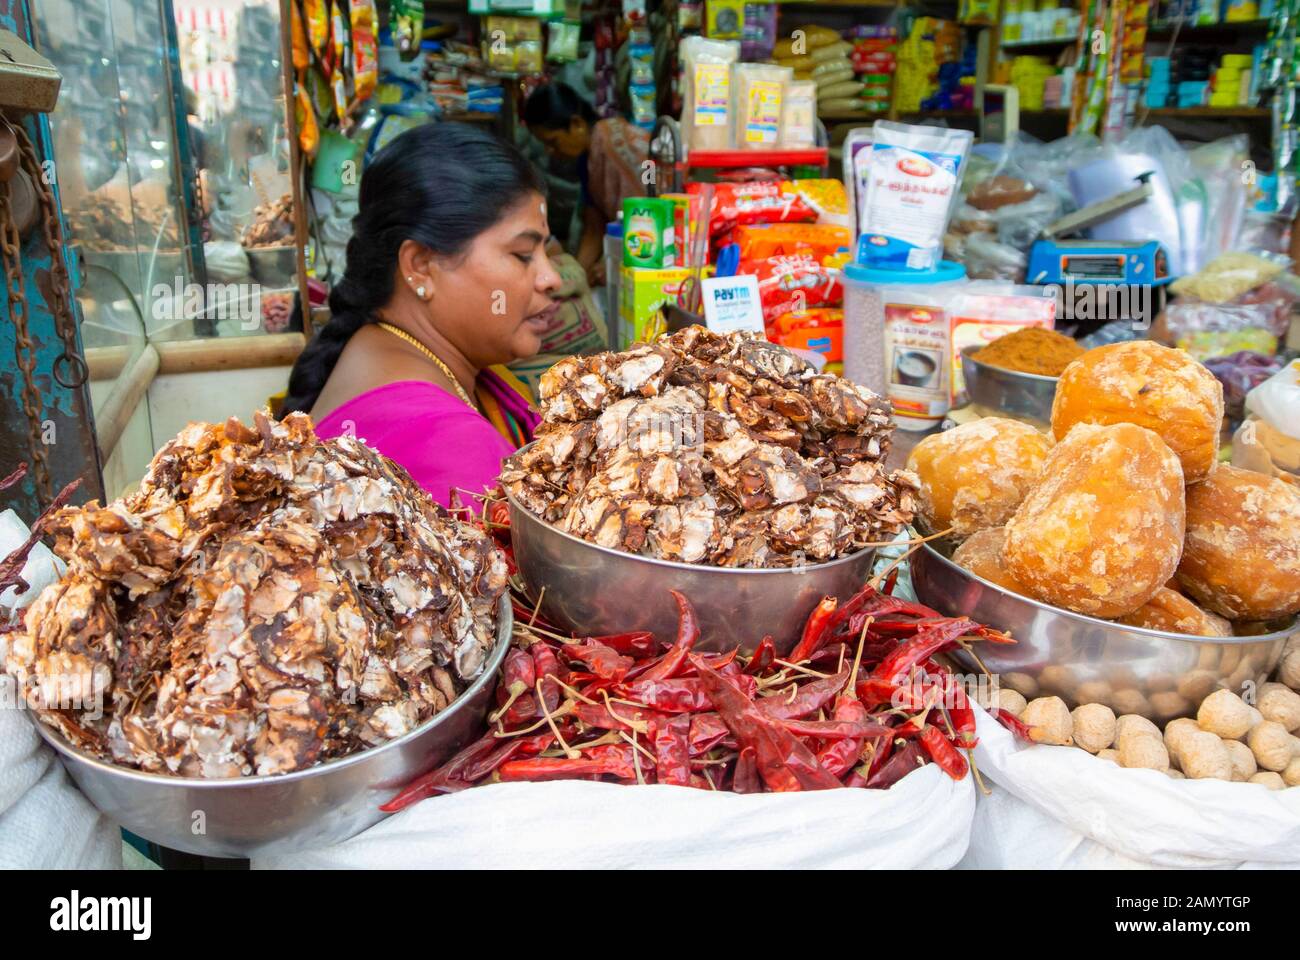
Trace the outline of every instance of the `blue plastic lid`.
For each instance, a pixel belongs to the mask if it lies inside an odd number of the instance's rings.
[[[934,268],[927,270],[894,270],[869,267],[856,263],[846,264],[843,268],[844,276],[851,281],[879,286],[903,284],[930,284],[948,282],[963,279],[966,275],[965,265],[956,262],[943,260]]]
[[[608,222],[605,231],[606,236],[615,237],[622,237],[623,233],[623,225],[621,221]]]

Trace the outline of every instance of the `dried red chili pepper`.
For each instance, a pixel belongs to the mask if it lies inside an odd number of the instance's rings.
[[[967,760],[936,726],[927,726],[920,736],[920,742],[930,756],[941,769],[955,780],[962,780],[970,768]]]
[[[757,707],[763,715],[773,719],[790,720],[802,718],[814,713],[833,702],[836,696],[843,688],[848,679],[851,666],[847,666],[840,673],[805,684],[797,688],[794,697],[789,700],[783,692],[757,700]]]
[[[528,737],[515,737],[498,741],[501,745],[490,754],[466,766],[460,776],[467,786],[491,774],[505,762],[517,756],[534,756],[549,748],[555,741],[554,734],[548,730],[544,733]]]
[[[807,618],[801,638],[789,656],[789,662],[801,663],[809,659],[829,636],[830,628],[838,603],[835,597],[823,597]]]
[[[834,777],[842,777],[856,766],[864,742],[869,735],[888,735],[888,729],[882,725],[869,723],[865,706],[856,698],[842,695],[837,699],[831,722],[844,725],[854,731],[851,735],[826,745],[817,753],[818,762]]]
[[[565,644],[561,646],[560,653],[567,661],[584,663],[597,678],[622,681],[635,663],[633,658],[620,654],[612,648],[595,642],[590,642],[583,644]]]
[[[508,652],[503,662],[501,678],[497,686],[496,697],[499,706],[503,706],[532,689],[536,681],[535,666],[532,658],[525,650],[515,647]]]
[[[868,780],[855,767],[842,781],[844,787],[849,788],[866,788],[868,784]]]
[[[744,668],[744,672],[749,675],[754,676],[761,674],[771,667],[777,656],[773,638],[769,634],[758,644],[749,662]]]
[[[701,678],[697,677],[683,677],[667,680],[639,680],[619,688],[621,697],[667,713],[704,712],[712,711],[714,707]],[[750,700],[757,695],[757,681],[753,678],[741,674],[731,678]]]
[[[886,789],[922,765],[924,751],[917,741],[910,741],[898,749],[873,773],[868,778],[868,789]]]
[[[378,808],[383,812],[395,813],[445,789],[452,781],[459,780],[463,771],[470,765],[487,756],[502,743],[492,733],[488,733],[462,749],[442,765],[410,782],[389,801]]]
[[[683,714],[656,723],[653,742],[655,753],[655,776],[658,783],[683,786],[691,785],[691,773],[689,744],[690,716]]]
[[[840,782],[821,766],[809,748],[778,724],[761,714],[735,683],[710,668],[698,658],[691,658],[722,720],[735,736],[741,748],[753,747],[760,775],[769,788],[777,792],[837,788]]]
[[[1018,738],[1027,743],[1033,743],[1030,728],[1027,724],[1009,712],[999,708],[995,708],[989,711],[995,719]]]
[[[622,780],[635,780],[636,768],[633,756],[634,748],[629,745],[605,745],[593,748],[577,759],[539,757],[506,762],[496,771],[501,782],[541,781],[592,776],[610,776]],[[639,759],[643,769],[650,765],[647,758],[643,757]]]
[[[868,779],[884,765],[892,755],[894,747],[894,740],[892,736],[886,736],[871,740],[872,752],[871,758],[866,775]]]
[[[561,666],[555,652],[546,642],[535,642],[528,649],[534,660],[536,675],[541,682],[541,695],[547,712],[554,712],[558,707],[561,700],[561,688],[555,679],[561,675]]]
[[[596,643],[610,648],[621,654],[640,659],[647,659],[655,656],[659,650],[659,645],[653,634],[647,631],[638,631],[629,633],[583,638],[583,643]]]
[[[746,747],[740,751],[736,763],[732,783],[732,792],[742,794],[762,793],[762,783],[758,773],[756,758],[756,753],[753,747]]]
[[[657,712],[634,707],[624,704],[618,705],[616,709],[618,716],[613,715],[606,705],[581,703],[576,701],[573,708],[576,719],[585,726],[597,729],[632,732],[633,728],[629,725],[628,721],[648,724],[660,716]]]
[[[945,708],[953,727],[955,745],[963,749],[972,749],[978,745],[977,724],[975,715],[964,690],[950,673],[945,672],[944,686],[945,698]]]
[[[661,680],[676,676],[688,662],[688,652],[692,649],[700,634],[698,617],[688,599],[678,591],[671,591],[678,607],[679,617],[677,638],[674,644],[662,658],[639,675],[639,679],[648,680]]]
[[[953,645],[958,638],[972,631],[977,626],[967,618],[961,617],[937,622],[927,627],[896,649],[873,670],[872,674],[874,678],[897,684],[902,682],[916,665]]]
[[[892,732],[892,728],[869,720],[864,707],[858,716],[851,720],[833,717],[825,721],[793,720],[782,720],[778,721],[783,728],[801,738],[834,741],[853,739],[865,740],[868,736],[881,736]]]

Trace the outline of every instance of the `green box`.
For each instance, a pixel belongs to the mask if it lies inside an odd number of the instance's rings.
[[[666,303],[675,302],[681,285],[693,273],[689,267],[654,269],[624,266],[620,276],[620,329],[621,347],[625,349],[635,342],[652,340],[665,332],[659,309]]]
[[[623,200],[623,266],[628,267],[662,269],[675,267],[675,240],[674,231],[675,207],[672,201],[663,198],[629,197]]]

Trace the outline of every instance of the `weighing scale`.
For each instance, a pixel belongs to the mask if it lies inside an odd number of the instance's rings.
[[[1030,248],[1026,276],[1027,283],[1058,286],[1058,325],[1076,327],[1075,336],[1084,336],[1110,321],[1127,319],[1148,326],[1164,306],[1167,286],[1172,280],[1167,252],[1159,240],[1137,240],[1129,241],[1077,239],[1071,236],[1146,202],[1152,195],[1149,172],[1138,175],[1139,184],[1132,189],[1079,209],[1049,224]]]

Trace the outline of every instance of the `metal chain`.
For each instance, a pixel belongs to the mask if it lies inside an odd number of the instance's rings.
[[[49,304],[58,332],[63,343],[63,353],[56,359],[53,370],[55,380],[69,390],[79,390],[89,378],[88,366],[78,348],[76,315],[74,311],[70,275],[65,262],[60,212],[51,189],[47,182],[35,147],[22,125],[13,124],[12,128],[17,138],[22,165],[31,180],[42,211],[41,226],[46,247],[50,257],[51,287],[54,302]],[[72,364],[72,375],[66,378],[61,375],[61,365]]]
[[[47,452],[40,436],[41,413],[40,396],[34,383],[35,352],[28,328],[28,314],[21,263],[21,239],[12,215],[11,200],[11,182],[5,182],[0,190],[0,250],[3,260],[9,315],[14,327],[16,361],[23,378],[23,409],[28,421],[28,438],[38,496],[43,506],[52,500],[52,486],[49,472]]]

